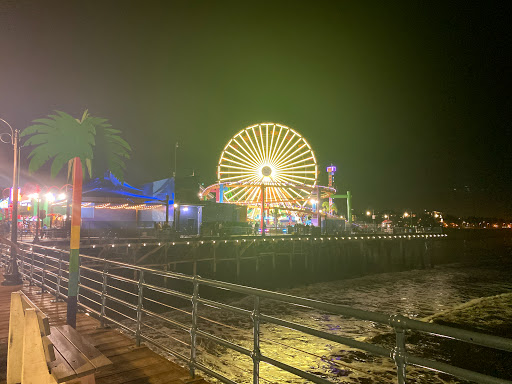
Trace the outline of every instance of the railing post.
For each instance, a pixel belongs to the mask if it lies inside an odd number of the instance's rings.
[[[396,335],[396,345],[391,354],[391,358],[394,360],[397,367],[397,380],[398,384],[406,384],[406,347],[405,324],[406,318],[400,315],[392,315],[389,321],[390,325],[394,328]]]
[[[251,356],[253,363],[253,384],[259,384],[259,365],[261,356],[260,349],[260,300],[259,296],[254,296],[254,309],[251,315],[251,318],[253,322],[253,350]]]
[[[34,274],[34,254],[33,245],[31,248],[31,261],[30,276],[29,285],[32,286],[34,285],[33,272]]]
[[[21,257],[20,262],[21,260],[20,267],[20,273],[21,279],[23,279],[24,273],[25,254],[25,250],[22,250],[21,255]]]
[[[45,288],[45,275],[47,264],[47,250],[44,251],[43,260],[43,266],[41,276],[41,292],[39,293],[43,294],[45,291],[44,286]]]
[[[58,302],[63,300],[60,298],[61,292],[60,288],[62,275],[62,252],[60,251],[58,251],[59,257],[58,266],[58,270],[56,288],[56,297],[55,302]]]
[[[192,325],[190,330],[191,342],[191,352],[189,366],[190,371],[190,375],[193,379],[195,376],[196,348],[196,338],[198,310],[199,287],[198,276],[194,276],[193,281],[192,309]]]
[[[144,275],[144,271],[140,269],[139,273],[138,292],[137,318],[136,329],[136,346],[140,346],[141,338],[140,339],[141,331],[142,320],[143,298],[143,293]]]
[[[106,259],[104,259],[104,265],[102,275],[102,284],[101,299],[100,320],[100,325],[103,329],[105,326],[105,309],[106,305],[107,283],[108,263]]]

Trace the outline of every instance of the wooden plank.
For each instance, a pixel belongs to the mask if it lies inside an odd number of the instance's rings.
[[[145,377],[148,378],[155,375],[171,371],[176,368],[160,362],[159,363],[129,370],[122,372],[99,378],[96,380],[97,384],[120,384],[135,380],[136,379]]]
[[[75,370],[71,367],[67,361],[58,350],[55,350],[55,360],[49,363],[48,366],[52,375],[54,376],[55,380],[59,383],[67,381],[76,378],[76,374]]]
[[[46,314],[42,312],[40,308],[35,305],[22,291],[19,291],[21,296],[23,308],[25,310],[28,308],[33,308],[36,312],[38,319],[41,335],[46,336],[50,334],[50,329],[49,320]]]
[[[141,358],[136,359],[117,362],[117,367],[114,369],[108,369],[96,374],[96,378],[101,378],[115,374],[124,372],[157,364],[162,363],[159,357],[152,355],[154,356],[149,356]]]
[[[84,376],[94,372],[95,368],[87,358],[87,357],[78,350],[76,348],[66,337],[59,332],[56,331],[51,333],[48,337],[53,344],[55,349],[63,356],[68,363],[74,370],[77,377]]]
[[[113,349],[117,349],[119,347],[133,345],[133,341],[131,341],[127,339],[123,340],[121,340],[116,342],[112,342],[101,344],[96,346],[100,351],[108,357],[109,355],[109,351]]]
[[[25,310],[23,344],[23,352],[20,361],[22,370],[21,373],[21,383],[49,383],[50,376],[44,351],[41,338],[40,330],[38,322],[38,317],[34,308],[28,308]]]
[[[43,336],[42,338],[42,342],[45,354],[46,359],[48,362],[51,361],[55,360],[55,356],[54,347],[50,340],[49,340],[47,336]]]
[[[81,337],[79,333],[69,325],[62,325],[64,326],[54,327],[52,329],[53,332],[59,332],[77,348],[89,361],[97,370],[101,368],[112,364],[112,362],[90,343],[88,341]]]

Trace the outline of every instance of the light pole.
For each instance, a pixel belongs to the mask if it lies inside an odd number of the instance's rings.
[[[12,144],[14,153],[13,170],[12,205],[13,203],[12,213],[11,236],[11,242],[17,245],[17,236],[18,196],[18,182],[19,184],[18,175],[19,151],[19,131],[12,128],[10,124],[3,119],[0,118],[0,120],[10,128],[11,133],[3,133],[11,138],[7,141],[1,138],[2,134],[0,134],[0,142]],[[18,285],[22,283],[21,275],[18,270],[17,259],[17,248],[11,246],[10,250],[11,254],[10,261],[7,268],[7,272],[4,274],[5,280],[2,284],[5,285]]]
[[[175,147],[175,152],[174,150],[175,157],[174,168],[173,177],[176,178],[177,170],[177,148],[179,147],[178,142],[176,142]],[[175,183],[176,185],[176,180]]]

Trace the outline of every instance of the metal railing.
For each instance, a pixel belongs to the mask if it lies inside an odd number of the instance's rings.
[[[257,384],[260,380],[269,381],[260,375],[260,364],[265,363],[309,381],[322,384],[333,383],[328,378],[300,369],[262,352],[260,325],[264,323],[280,326],[318,338],[368,352],[375,355],[392,359],[397,367],[397,383],[406,383],[406,366],[414,366],[451,375],[479,383],[504,384],[512,382],[411,354],[406,347],[406,332],[410,330],[512,353],[512,340],[415,320],[399,315],[388,315],[239,285],[172,272],[154,269],[81,254],[79,294],[79,307],[98,318],[103,327],[110,323],[134,335],[136,343],[146,342],[184,362],[189,368],[192,377],[197,369],[225,383],[236,382],[203,363],[198,357],[199,339],[206,340],[243,355],[252,361],[252,383]],[[262,299],[315,309],[324,312],[390,326],[396,335],[393,349],[324,331],[264,313],[261,303]],[[55,248],[26,243],[20,243],[19,271],[29,283],[55,295],[58,300],[67,298],[68,268],[69,253]],[[203,330],[198,320],[219,323],[202,315],[200,305],[248,317],[252,325],[252,343],[249,347]],[[158,331],[149,320],[154,320],[187,334],[188,343],[172,334],[166,334],[165,340],[173,339],[176,345],[188,347],[188,353],[181,352],[179,348],[171,348],[158,338],[151,336],[151,332]],[[224,303],[214,295],[209,299],[199,296],[200,291],[213,289],[238,294],[252,298],[252,308]],[[5,264],[9,256],[8,247],[0,245],[0,260]],[[162,314],[163,310],[172,310],[188,320],[184,321],[179,316],[169,317]],[[191,310],[184,309],[183,301],[191,303]]]

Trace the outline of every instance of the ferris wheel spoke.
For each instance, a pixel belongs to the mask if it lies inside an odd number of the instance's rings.
[[[277,191],[281,197],[282,201],[285,202],[294,198],[285,190],[287,189],[281,188],[283,189],[278,189]]]
[[[262,131],[260,138],[261,138],[262,146],[264,153],[265,162],[268,162],[268,124],[263,124],[265,125],[265,129],[263,133]],[[264,136],[263,134],[264,132]]]
[[[315,178],[308,177],[297,175],[293,175],[294,178],[297,178],[303,180],[315,181],[317,179]]]
[[[306,171],[306,170],[299,171],[297,170],[291,170],[283,172],[283,174],[291,175],[294,174],[315,174],[317,173],[313,170]]]
[[[287,138],[290,133],[289,129],[284,135],[282,139],[281,140],[281,145],[274,158],[273,161],[277,161],[277,160],[282,158],[283,154],[285,154],[289,149],[287,151],[288,145],[289,147],[292,142],[292,141],[295,137],[295,133],[293,132],[290,134],[292,135],[288,140]]]
[[[282,173],[275,177],[276,181],[283,183],[297,183],[297,181],[287,177],[285,174]]]
[[[314,157],[311,156],[307,157],[303,157],[297,160],[293,159],[292,159],[287,163],[282,165],[280,166],[287,169],[291,169],[295,167],[292,167],[292,166],[304,163],[304,164],[298,166],[298,168],[303,167],[309,166],[310,167],[316,167],[316,163],[313,158]],[[303,154],[299,155],[301,156],[297,156],[297,158],[303,156],[310,155],[310,153],[307,153]]]
[[[254,175],[250,175],[239,179],[239,180],[231,182],[230,184],[233,185],[244,183],[254,183],[258,181],[257,177],[253,176]]]
[[[277,189],[273,188],[271,190],[272,201],[275,203],[280,203],[282,200],[278,195],[276,190]]]
[[[286,176],[282,174],[279,176],[284,179],[288,182],[290,182],[296,184],[304,184],[304,182],[299,180],[297,180],[301,178],[297,175],[294,175]],[[316,180],[314,179],[310,180],[312,181]],[[312,178],[308,178],[306,179],[310,179]]]
[[[297,143],[299,143],[302,139],[302,137],[294,132],[291,132],[291,138],[290,136],[289,138],[290,132],[287,132],[283,138],[283,142],[287,141],[286,142],[277,155],[276,160],[276,161],[280,161],[285,157],[287,153],[295,147]],[[297,138],[297,139],[296,143],[294,140]]]
[[[241,181],[239,180],[247,176],[245,175],[240,175],[238,176],[224,177],[221,179],[220,180],[221,183],[229,182],[231,180],[236,180]]]
[[[304,198],[305,197],[293,189],[290,188],[288,189],[289,193],[293,193],[294,194],[298,197],[300,198]]]
[[[269,138],[268,123],[265,127],[265,157],[266,161],[268,161],[268,157],[269,153],[268,154],[269,149],[268,136]]]
[[[254,172],[250,170],[248,171],[222,171],[223,174],[240,174],[249,175],[254,173]]]
[[[247,188],[243,188],[237,193],[236,200],[238,202],[246,202],[245,198],[246,194],[247,196],[248,190]],[[235,198],[235,196],[232,197]]]
[[[246,154],[246,155],[254,164],[256,167],[260,162],[260,161],[246,141],[242,136],[241,138],[242,142],[240,142],[235,138],[234,140],[237,144]],[[243,156],[246,156],[242,154],[243,153],[238,152]]]
[[[254,141],[256,144],[257,150],[256,150],[262,163],[266,162],[265,161],[262,149],[259,143],[258,135],[253,127],[252,131],[254,139]],[[261,129],[259,125],[258,124],[257,128],[259,131]],[[250,135],[249,136],[250,138]]]
[[[301,145],[297,145],[294,151],[286,154],[284,155],[283,156],[278,163],[279,165],[282,164],[286,164],[296,153],[301,151],[306,146],[303,142]],[[306,155],[309,151],[310,150],[307,150],[301,154],[296,157],[298,157],[302,155]]]
[[[305,183],[301,180],[297,178],[297,175],[280,174],[279,177],[283,182],[289,183],[297,185],[301,185]]]
[[[285,150],[281,155],[279,159],[279,163],[283,162],[305,146],[304,142],[300,145],[299,145],[303,140],[304,139],[300,138],[299,139]]]
[[[266,162],[267,161],[265,147],[263,136],[264,136],[262,130],[261,123],[258,127],[259,133],[259,137],[261,144],[261,151],[264,162]]]
[[[287,166],[286,169],[288,170],[301,169],[305,168],[314,167],[317,165],[313,163],[309,163],[305,164],[296,166],[291,166],[293,167]],[[301,160],[301,162],[311,160],[312,158],[311,156],[310,158]],[[279,168],[278,170],[280,170]]]
[[[306,146],[302,144],[302,146],[298,148],[292,153],[291,153],[278,164],[278,165],[282,167],[286,167],[291,164],[298,159],[303,158],[301,159],[305,161],[304,157],[307,156],[311,157],[310,155],[310,151],[308,150],[301,152],[300,151]],[[301,160],[297,160],[300,162]],[[301,153],[297,153],[299,154],[296,153],[299,152]]]
[[[280,154],[286,147],[290,143],[286,138],[289,134],[289,129],[286,129],[282,136],[283,137],[279,137],[279,145],[274,153],[273,157],[271,159],[272,162],[275,162],[280,156]]]
[[[249,130],[248,132],[247,130],[246,135],[251,145],[253,154],[255,155],[260,163],[263,163],[263,159],[261,156],[261,151],[259,151],[254,143],[255,140],[256,141],[257,144],[256,136],[254,132],[254,127],[252,127],[250,132]],[[253,135],[255,139],[254,141],[252,140],[250,133],[252,130]]]
[[[276,125],[274,124],[272,127],[271,139],[270,143],[269,152],[268,158],[270,162],[270,160],[271,156],[273,152],[273,148],[275,132]]]
[[[255,166],[258,164],[257,160],[248,153],[244,154],[241,152],[236,148],[230,145],[230,148],[237,152],[240,156],[233,154],[235,153],[227,152],[226,150],[226,153],[233,157],[234,157],[243,162],[249,167],[251,166]],[[234,140],[237,144],[242,150],[247,151],[235,140]]]
[[[270,194],[272,197],[272,201],[275,203],[279,203],[281,200],[278,195],[278,189],[276,188],[270,188]]]
[[[226,199],[230,201],[232,200],[239,196],[241,194],[243,194],[247,192],[247,189],[246,189],[242,187],[236,187],[229,191],[231,192],[237,190],[235,189],[239,189],[239,191],[238,192],[231,195],[232,196]]]
[[[284,127],[282,126],[280,126],[279,133],[278,133],[274,147],[271,153],[270,160],[270,162],[273,162],[277,151],[279,150],[280,146],[282,146],[283,142],[283,140],[280,140],[282,131],[283,131]]]
[[[243,170],[247,172],[253,173],[253,171],[246,171],[247,169],[246,167],[242,167],[234,165],[226,164],[220,165],[221,169],[222,168],[234,169]],[[224,173],[227,171],[221,171]]]
[[[260,189],[261,188],[256,187],[252,187],[251,186],[252,190],[248,195],[248,199],[246,199],[250,202],[254,202],[256,203],[259,201]]]

